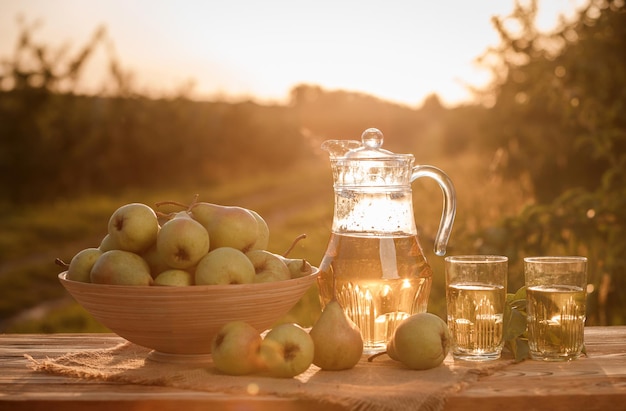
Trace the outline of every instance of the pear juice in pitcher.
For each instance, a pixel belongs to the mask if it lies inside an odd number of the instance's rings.
[[[325,255],[321,263],[318,281],[322,306],[330,301],[335,287],[338,300],[348,315],[360,329],[364,342],[364,353],[374,353],[383,351],[400,321],[412,314],[426,311],[432,279],[432,270],[424,257],[416,235],[385,236],[355,235],[332,233]]]
[[[425,258],[419,243],[414,216],[411,182],[422,177],[433,179],[439,184],[444,195],[444,205],[439,229],[435,239],[435,255],[444,255],[456,209],[456,196],[452,183],[444,172],[435,167],[427,165],[414,165],[415,157],[411,154],[397,154],[382,148],[384,138],[379,129],[371,128],[364,131],[360,140],[326,140],[321,147],[329,153],[334,183],[335,200],[331,236],[319,269],[318,281],[322,308],[335,296],[355,325],[359,327],[363,338],[365,354],[384,351],[400,322],[411,315],[426,311],[432,280],[432,271]]]

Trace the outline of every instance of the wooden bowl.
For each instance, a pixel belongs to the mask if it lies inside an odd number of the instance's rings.
[[[319,271],[316,267],[313,273],[301,278],[265,283],[233,285],[201,285],[174,287],[170,286],[139,286],[107,285],[79,282],[66,279],[66,272],[59,274],[59,280],[68,292],[97,320],[120,336],[136,344],[155,350],[160,359],[178,355],[206,355],[210,353],[212,338],[222,326],[230,321],[244,320],[261,332],[269,328],[292,308],[313,284]]]

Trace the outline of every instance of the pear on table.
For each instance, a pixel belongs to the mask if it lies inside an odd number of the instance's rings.
[[[254,373],[260,369],[258,353],[262,339],[259,332],[255,328],[243,321],[233,321],[226,324],[220,329],[211,342],[211,351],[213,363],[216,369],[226,374],[233,375],[244,375]]]
[[[308,332],[295,323],[282,323],[267,331],[264,337],[250,325],[243,321],[236,320],[223,325],[211,342],[211,352],[214,368],[220,372],[231,375],[241,375],[258,374],[278,378],[292,378],[306,371],[312,364],[314,353],[314,344]]]
[[[425,370],[437,367],[442,364],[450,349],[451,335],[447,324],[437,315],[430,313],[418,313],[405,318],[397,327],[391,340],[388,344],[386,353],[394,360],[401,362],[406,367],[416,370]],[[370,361],[377,356],[383,353],[373,355],[367,360]]]
[[[352,368],[360,361],[363,351],[363,340],[359,329],[356,325],[347,315],[337,299],[332,299],[325,307],[320,316],[312,328],[310,332],[315,347],[313,363],[318,366],[323,370],[343,370]]]
[[[302,373],[308,369],[312,363],[314,355],[314,343],[310,335],[301,327],[293,323],[283,323],[272,328],[265,336],[259,348],[259,352],[261,368],[264,373],[272,377],[281,378],[292,378]]]

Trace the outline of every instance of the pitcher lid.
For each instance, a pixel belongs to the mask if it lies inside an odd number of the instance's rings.
[[[331,165],[335,182],[335,187],[354,187],[368,188],[405,189],[410,185],[414,158],[413,154],[397,154],[382,148],[383,140],[383,133],[374,128],[369,128],[362,133],[361,142],[353,140],[329,140],[322,143],[322,148],[329,152],[331,160]]]
[[[322,149],[328,151],[331,157],[336,159],[341,158],[353,160],[366,159],[376,159],[395,158],[405,156],[401,154],[396,154],[388,150],[382,148],[384,137],[382,132],[376,128],[368,128],[361,134],[361,142],[354,140],[330,140],[323,142]]]
[[[394,156],[395,154],[388,150],[382,148],[384,137],[382,132],[375,128],[369,128],[363,132],[361,136],[361,146],[352,149],[346,153],[345,157],[354,159],[357,158],[376,158]]]

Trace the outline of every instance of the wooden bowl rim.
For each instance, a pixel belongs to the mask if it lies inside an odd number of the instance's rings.
[[[202,292],[242,292],[261,291],[267,289],[274,289],[279,285],[285,286],[279,288],[296,287],[308,283],[312,283],[319,274],[319,267],[313,267],[313,272],[305,276],[297,278],[279,281],[260,283],[217,285],[200,285],[180,286],[136,285],[123,285],[103,284],[89,283],[67,279],[67,270],[58,274],[59,282],[83,288],[90,291],[105,290],[115,291],[140,290],[151,295],[155,295],[177,293],[183,294],[187,291]]]

